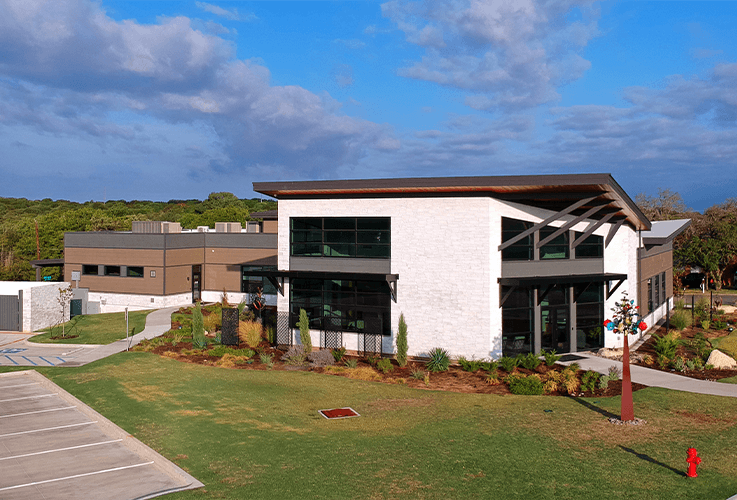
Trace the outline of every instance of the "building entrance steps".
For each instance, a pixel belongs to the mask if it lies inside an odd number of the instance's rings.
[[[737,384],[714,382],[694,379],[673,373],[664,372],[631,364],[630,367],[632,382],[654,387],[658,387],[675,390],[709,395],[733,397],[737,397]],[[622,362],[598,356],[584,352],[578,352],[574,355],[580,359],[558,362],[566,366],[576,361],[583,370],[592,370],[606,375],[610,367],[615,366],[622,370]]]

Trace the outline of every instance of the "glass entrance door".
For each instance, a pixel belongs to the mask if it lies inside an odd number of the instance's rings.
[[[541,348],[544,350],[554,350],[559,353],[570,352],[569,321],[569,310],[567,305],[565,306],[552,306],[542,307],[541,312]]]

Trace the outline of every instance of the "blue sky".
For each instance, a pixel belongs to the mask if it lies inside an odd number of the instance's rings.
[[[737,2],[423,1],[264,2],[23,0],[0,2],[0,196],[75,200],[204,198],[212,191],[230,191],[241,197],[257,196],[250,190],[254,181],[421,176],[494,175],[609,172],[631,196],[667,189],[680,193],[688,206],[699,211],[737,194]]]

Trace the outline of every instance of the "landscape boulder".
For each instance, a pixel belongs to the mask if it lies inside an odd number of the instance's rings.
[[[732,369],[737,368],[737,361],[731,357],[725,354],[718,350],[713,350],[705,364],[712,365],[717,369]]]

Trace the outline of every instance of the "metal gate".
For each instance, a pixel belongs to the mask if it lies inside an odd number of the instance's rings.
[[[0,295],[0,331],[20,331],[20,308],[19,310],[20,304],[19,297],[11,295]]]
[[[292,317],[289,312],[283,311],[277,312],[277,317],[276,346],[293,346],[293,334],[291,326],[292,322]]]
[[[342,332],[341,319],[336,317],[323,317],[323,327],[321,331],[321,348],[325,348],[338,349],[343,347]]]

